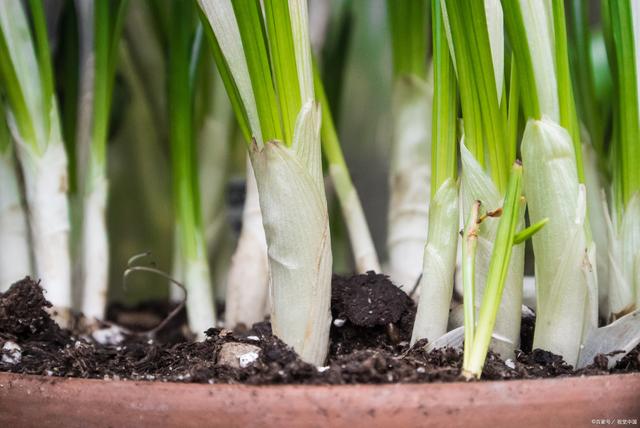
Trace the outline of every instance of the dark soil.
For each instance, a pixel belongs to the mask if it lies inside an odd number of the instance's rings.
[[[50,305],[46,300],[38,283],[27,278],[15,284],[5,293],[0,295],[0,371],[53,376],[215,383],[278,384],[322,384],[444,382],[464,380],[461,375],[462,353],[453,349],[443,349],[427,353],[424,349],[425,340],[409,348],[409,343],[415,311],[414,303],[384,276],[369,273],[350,277],[334,277],[333,283],[331,343],[327,366],[319,369],[300,360],[294,352],[273,335],[269,322],[258,323],[244,333],[215,328],[206,331],[208,339],[201,342],[188,341],[183,334],[184,318],[177,317],[153,337],[140,333],[125,334],[123,341],[115,345],[102,345],[93,340],[91,334],[59,329],[46,312]],[[482,380],[517,379],[640,371],[640,347],[625,357],[611,370],[607,370],[607,357],[599,355],[591,366],[576,372],[558,356],[539,350],[530,351],[533,319],[523,319],[522,349],[508,365],[494,354],[489,354],[483,373]],[[128,325],[129,330],[147,331],[161,320],[162,309],[154,305],[140,307],[135,311],[112,307],[111,319]],[[258,358],[244,369],[217,363],[224,345],[233,342],[259,347]],[[16,362],[8,348],[20,346],[20,361]]]

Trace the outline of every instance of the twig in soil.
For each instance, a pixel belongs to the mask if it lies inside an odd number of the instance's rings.
[[[123,274],[123,290],[127,288],[126,283],[128,276],[135,272],[147,272],[156,274],[168,280],[180,288],[183,293],[183,297],[179,304],[155,327],[149,330],[141,332],[131,332],[131,334],[143,336],[154,337],[156,333],[164,328],[185,306],[187,298],[187,291],[185,286],[165,272],[155,267],[143,266],[132,266],[132,264],[138,260],[151,255],[150,251],[135,255],[130,258],[127,263],[127,267]]]

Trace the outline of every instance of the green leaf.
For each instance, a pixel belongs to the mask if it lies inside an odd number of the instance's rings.
[[[412,74],[422,78],[426,78],[426,63],[428,28],[428,18],[429,8],[426,0],[387,0],[387,9],[391,34],[394,76],[396,78],[403,75]]]
[[[545,218],[541,220],[521,231],[517,233],[514,237],[513,245],[517,245],[525,241],[530,238],[544,227],[545,224],[549,222],[549,218]]]
[[[277,102],[267,49],[267,43],[263,29],[262,14],[259,0],[249,0],[240,2],[236,1],[232,3],[241,37],[256,104],[264,141],[280,141],[285,142],[281,123],[279,106]]]
[[[42,0],[29,0],[30,7],[34,31],[35,32],[36,52],[40,74],[43,102],[43,115],[44,129],[49,130],[49,115],[52,106],[55,101],[53,77],[47,29]]]
[[[569,63],[567,36],[564,7],[564,0],[552,0],[552,4],[555,50],[555,69],[557,77],[559,106],[560,110],[560,124],[567,129],[572,138],[580,182],[585,182],[582,158],[582,147],[579,126],[573,92],[573,86],[570,72]]]
[[[520,210],[519,203],[522,191],[522,166],[517,162],[513,167],[506,192],[503,208],[503,212],[500,218],[487,277],[487,283],[485,287],[479,313],[476,333],[468,362],[463,369],[476,377],[480,377],[491,339],[509,268],[516,227],[519,221],[519,214]]]
[[[620,180],[619,184],[622,197],[622,202],[625,206],[636,192],[640,191],[640,145],[637,138],[640,134],[640,127],[638,87],[637,52],[632,13],[632,6],[629,0],[609,1],[609,9],[616,65],[614,69],[618,101],[616,111],[617,117],[616,124],[618,133],[615,141],[617,145],[617,160],[620,170]]]
[[[455,179],[457,172],[457,89],[455,72],[450,56],[440,1],[432,1],[433,8],[432,12],[433,20],[433,52],[434,88],[432,122],[431,189],[438,189],[449,178]]]
[[[288,0],[272,0],[264,3],[264,7],[267,27],[269,48],[278,98],[281,109],[285,141],[291,142],[296,121],[301,106],[300,91],[298,79],[296,59],[291,23]]]

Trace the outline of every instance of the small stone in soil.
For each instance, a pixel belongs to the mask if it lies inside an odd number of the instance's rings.
[[[217,365],[223,365],[235,368],[245,368],[257,360],[261,350],[258,346],[236,342],[229,342],[223,344],[217,356]]]

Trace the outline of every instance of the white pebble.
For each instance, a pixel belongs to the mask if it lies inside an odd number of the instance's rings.
[[[93,331],[91,335],[94,340],[98,343],[102,345],[118,345],[124,341],[124,336],[122,330],[118,327],[114,325],[108,328],[100,329]]]
[[[258,341],[260,340],[258,336],[255,336],[251,335],[253,336],[248,336],[247,339],[250,340],[254,341]]]
[[[510,359],[508,359],[505,361],[505,365],[510,368],[513,369],[516,367],[514,361]]]
[[[246,368],[258,359],[258,353],[256,352],[249,352],[244,354],[239,357],[239,363],[241,368]]]
[[[339,327],[343,327],[346,322],[346,320],[344,319],[336,318],[333,322],[334,326]]]
[[[322,367],[317,367],[318,372],[320,372],[321,373],[326,371],[329,370],[330,366],[326,366]]]
[[[16,364],[20,363],[22,355],[22,350],[20,346],[14,342],[10,341],[6,341],[2,348],[2,362],[8,364]]]

